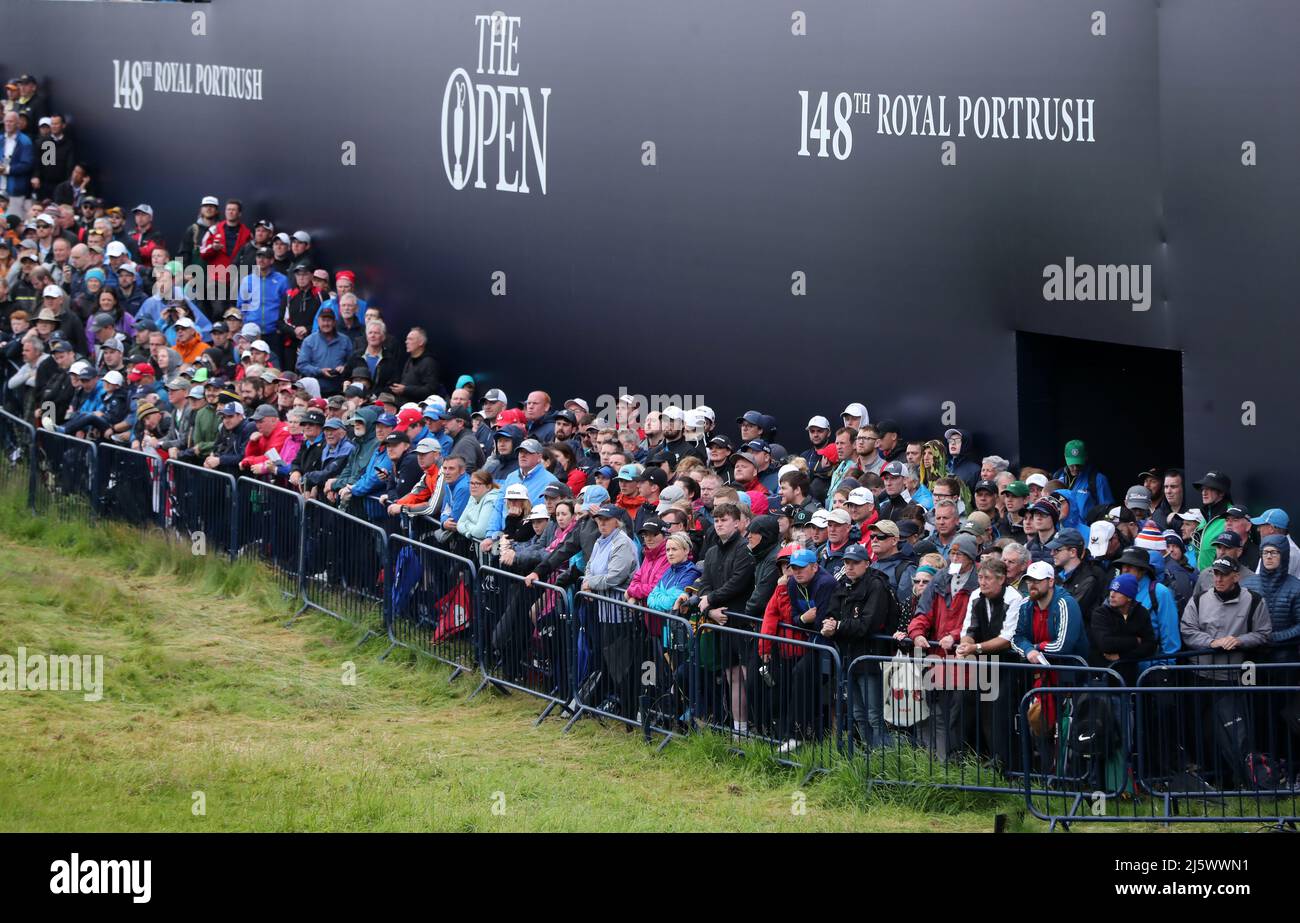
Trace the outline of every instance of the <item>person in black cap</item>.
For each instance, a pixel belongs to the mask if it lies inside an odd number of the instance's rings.
[[[1214,540],[1226,527],[1226,510],[1233,505],[1231,494],[1231,477],[1216,470],[1212,470],[1191,486],[1200,493],[1200,508],[1204,521],[1200,534],[1200,550],[1197,563],[1198,570],[1206,570],[1213,562],[1215,558]]]
[[[311,333],[314,320],[323,303],[323,297],[312,281],[312,268],[309,263],[299,262],[291,268],[292,287],[288,290],[286,312],[287,326],[283,335],[285,368],[296,368],[297,356],[300,345]],[[357,365],[353,361],[347,368]]]
[[[447,452],[445,457],[457,457],[464,460],[467,471],[471,473],[484,465],[486,460],[481,446],[471,429],[469,412],[462,406],[452,406],[442,412],[444,431],[452,440],[452,448]]]
[[[1044,547],[1051,553],[1057,573],[1057,585],[1069,592],[1075,599],[1085,620],[1085,629],[1095,608],[1104,602],[1105,587],[1109,584],[1107,574],[1097,565],[1085,557],[1087,542],[1079,530],[1072,528],[1067,528],[1059,531],[1053,540]]]
[[[717,475],[723,485],[731,484],[734,480],[734,473],[731,459],[735,451],[735,445],[727,436],[719,434],[710,438],[707,444],[709,457],[708,464],[711,471]]]
[[[877,421],[874,425],[879,437],[877,450],[884,458],[886,462],[901,461],[906,461],[906,445],[901,439],[901,428],[897,421],[889,418]]]
[[[411,493],[424,477],[424,469],[420,466],[417,454],[411,450],[410,439],[404,432],[395,431],[386,436],[383,445],[392,471],[385,480],[383,491],[377,499],[378,507],[375,517],[390,534],[400,526],[400,517],[387,514],[387,509],[390,503]],[[371,500],[367,498],[367,508],[371,509]]]
[[[1025,521],[1026,546],[1033,560],[1051,560],[1051,555],[1046,546],[1055,538],[1059,516],[1059,510],[1049,499],[1043,498],[1033,504],[1026,510]]]
[[[1254,572],[1241,561],[1245,546],[1239,534],[1231,530],[1225,530],[1215,537],[1208,547],[1216,560],[1230,560],[1236,563],[1239,576],[1243,581]],[[1192,595],[1193,599],[1213,588],[1213,574],[1211,568],[1205,568],[1198,576]]]

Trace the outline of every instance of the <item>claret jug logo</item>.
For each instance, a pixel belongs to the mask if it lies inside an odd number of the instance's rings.
[[[528,194],[536,187],[544,196],[547,191],[547,121],[550,87],[538,88],[536,98],[530,88],[512,83],[493,83],[483,78],[518,78],[520,71],[519,48],[522,18],[498,12],[475,15],[478,36],[476,82],[464,67],[453,70],[444,89],[441,114],[441,145],[445,173],[451,186],[460,191],[472,182],[474,189],[486,189],[491,181],[495,190]]]

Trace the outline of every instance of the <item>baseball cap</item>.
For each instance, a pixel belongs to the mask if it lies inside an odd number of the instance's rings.
[[[636,480],[653,483],[662,490],[666,487],[668,482],[667,475],[662,468],[653,467],[649,467],[638,475]]]
[[[604,504],[594,511],[593,515],[598,518],[617,518],[619,515],[619,507],[609,504]]]
[[[951,440],[954,436],[958,437],[962,436],[961,430],[951,426],[950,428],[946,429],[943,435],[945,441]]]
[[[725,448],[729,452],[733,451],[735,447],[731,440],[725,435],[719,434],[711,438],[708,442],[708,446],[715,446]]]
[[[244,408],[239,402],[231,401],[222,406],[218,412],[224,416],[232,416],[237,415],[242,416],[244,413]]]
[[[40,215],[34,220],[38,223],[44,223],[52,225],[57,223],[55,218],[47,212]]]
[[[665,527],[662,521],[655,518],[651,518],[644,521],[641,526],[637,529],[637,533],[648,532],[655,534],[663,534]]]
[[[823,509],[819,509],[813,513],[809,524],[813,527],[823,529],[827,527],[829,514],[827,510]]]
[[[410,439],[404,432],[398,431],[394,431],[385,438],[384,443],[387,447],[400,444],[410,444]]]
[[[416,453],[427,453],[436,451],[440,451],[440,445],[437,440],[431,437],[425,437],[416,444]]]
[[[1041,489],[1046,487],[1048,480],[1046,476],[1039,473],[1035,473],[1024,479],[1024,483],[1028,486],[1036,486]]]
[[[324,428],[329,429],[345,429],[346,427],[345,423],[341,420],[337,418],[328,418],[324,424]],[[428,442],[431,440],[424,440],[421,444]]]
[[[188,397],[191,399],[205,399],[205,388],[201,385],[195,385],[188,390]]]
[[[572,489],[563,481],[554,481],[547,485],[542,491],[543,497],[562,498],[573,497]]]
[[[906,466],[901,461],[892,461],[885,465],[881,472],[882,476],[905,477],[907,472]]]
[[[845,549],[842,556],[844,560],[862,561],[866,561],[870,560],[870,554],[866,547],[859,543],[854,543]]]
[[[1234,505],[1225,511],[1225,517],[1228,519],[1235,519],[1250,518],[1247,510],[1243,507]]]
[[[113,240],[108,243],[105,248],[105,255],[109,257],[126,256],[129,252],[126,246],[121,241]]]
[[[516,483],[507,487],[504,493],[504,500],[526,500],[530,499],[527,489],[523,484]]]
[[[757,426],[763,427],[765,422],[764,415],[757,411],[751,410],[746,412],[736,419],[737,424],[746,423]]]
[[[1241,537],[1235,532],[1226,530],[1216,536],[1210,545],[1226,548],[1241,548],[1243,544]]]
[[[1151,494],[1143,485],[1136,485],[1129,488],[1125,495],[1124,502],[1125,506],[1140,508],[1149,510],[1151,507]]]
[[[815,551],[805,548],[802,548],[792,553],[790,559],[790,566],[798,568],[806,567],[817,563],[817,556]]]
[[[103,376],[104,383],[112,384],[119,387],[124,384],[124,380],[120,371],[115,370],[111,370]]]
[[[1070,547],[1082,549],[1086,543],[1080,531],[1071,527],[1059,531],[1055,537],[1046,545],[1047,549],[1053,551],[1061,548]]]
[[[848,496],[846,502],[852,505],[874,505],[875,500],[874,495],[869,488],[859,487],[852,490]]]
[[[531,509],[529,514],[526,518],[526,521],[549,521],[551,517],[548,511],[544,505],[539,504]]]
[[[325,413],[317,409],[308,409],[303,415],[300,422],[304,425],[324,426],[326,421]]]
[[[279,414],[275,407],[269,404],[260,404],[255,410],[252,417],[253,421],[258,421],[264,419],[272,418],[279,419]]]
[[[977,481],[972,492],[978,492],[983,491],[997,495],[999,492],[995,481],[986,479]]]
[[[1289,529],[1289,516],[1285,511],[1279,508],[1271,508],[1266,510],[1258,517],[1251,519],[1251,523],[1257,526],[1268,525],[1281,529]]]
[[[483,398],[484,402],[496,402],[509,403],[506,394],[502,389],[494,388],[487,391]]]
[[[73,348],[70,342],[61,338],[51,339],[50,346],[51,353],[58,352],[72,352]]]
[[[1175,513],[1170,515],[1169,519],[1176,518],[1183,522],[1204,523],[1204,516],[1199,508],[1193,507],[1185,510],[1180,513]]]
[[[1026,578],[1033,580],[1041,580],[1050,579],[1055,577],[1055,571],[1052,565],[1045,561],[1034,561],[1028,568],[1026,572]]]
[[[830,424],[826,417],[820,415],[816,415],[811,417],[806,425],[806,429],[811,428],[831,429]]]
[[[421,421],[422,417],[421,411],[413,409],[403,409],[397,415],[397,420],[396,425],[400,428],[404,430]]]
[[[145,203],[140,203],[132,209],[133,213],[137,212],[146,214],[152,217],[154,212],[151,206]]]
[[[590,413],[589,403],[584,399],[579,397],[569,398],[565,403],[565,406],[571,405],[575,405],[584,413]],[[492,389],[498,394],[503,396],[494,399],[505,401],[504,393],[496,389]]]
[[[900,538],[901,534],[899,526],[896,522],[886,519],[882,519],[874,523],[869,527],[869,531],[874,534],[889,537]]]
[[[1091,524],[1089,532],[1088,549],[1094,558],[1099,558],[1104,555],[1111,539],[1115,534],[1115,525],[1107,520],[1099,520]]]
[[[851,416],[860,418],[864,423],[868,422],[868,415],[866,407],[861,402],[850,402],[841,413],[841,416]]]
[[[377,417],[375,421],[376,425],[391,427],[397,427],[398,419],[396,415],[389,413],[385,413]]]
[[[617,474],[617,479],[625,481],[636,481],[641,471],[641,467],[633,463],[629,463],[621,467]]]
[[[541,444],[536,438],[529,438],[522,441],[517,448],[516,452],[540,453],[544,450]]]
[[[219,208],[220,203],[217,197],[213,196],[206,196],[201,199],[200,206],[218,206]]]
[[[62,298],[65,294],[64,290],[59,285],[53,284],[49,284],[44,287],[42,294],[44,298]]]
[[[827,511],[826,518],[828,524],[850,525],[852,521],[851,517],[847,510],[841,508]]]
[[[1002,491],[1003,494],[1009,494],[1016,497],[1027,497],[1029,493],[1028,485],[1024,481],[1016,480],[1008,484]]]
[[[243,324],[238,335],[260,342],[259,338],[261,334],[260,327],[254,323],[251,322]]]
[[[778,560],[783,558],[788,559],[792,557],[798,551],[802,550],[802,546],[793,542],[782,546],[777,555]]]
[[[1066,442],[1064,449],[1064,459],[1066,465],[1082,464],[1086,463],[1087,455],[1085,443],[1081,440],[1076,439]]]
[[[1225,574],[1235,572],[1238,568],[1237,562],[1230,558],[1227,557],[1215,559],[1211,566],[1215,572]]]
[[[291,235],[292,239],[301,243],[310,244],[312,240],[310,234],[302,230],[298,230]]]

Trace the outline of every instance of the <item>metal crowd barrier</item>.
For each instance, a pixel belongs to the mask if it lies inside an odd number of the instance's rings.
[[[391,643],[431,657],[452,667],[451,680],[474,668],[481,645],[478,636],[480,620],[479,575],[477,566],[467,559],[395,533],[388,537],[388,557],[393,569],[387,620],[387,634]]]
[[[236,546],[237,521],[239,508],[235,501],[237,494],[235,479],[231,474],[174,460],[167,460],[165,470],[165,496],[162,525],[185,541],[192,542],[201,539],[205,545],[203,553],[219,552],[229,555]]]
[[[233,547],[234,556],[259,561],[271,569],[283,595],[293,600],[302,595],[302,563],[304,512],[304,497],[297,492],[247,477],[240,477],[236,483],[237,534]]]
[[[34,437],[34,461],[36,484],[33,494],[33,511],[39,515],[52,515],[61,520],[89,524],[94,514],[94,502],[97,455],[96,443],[42,429],[36,429]]]
[[[384,633],[385,583],[388,577],[387,535],[382,527],[365,521],[315,500],[306,500],[304,508],[302,565],[303,607],[317,609],[335,618],[365,630],[364,641]]]
[[[25,494],[29,508],[33,501],[35,484],[34,479],[35,469],[32,463],[35,438],[35,426],[4,410],[0,410],[0,488],[20,490]]]
[[[516,690],[541,698],[548,703],[537,720],[542,721],[558,706],[567,706],[574,687],[573,671],[579,662],[578,637],[567,592],[558,586],[540,581],[527,586],[522,576],[492,566],[478,567],[479,582],[477,624],[482,679],[474,695],[489,685],[502,691]]]
[[[1044,793],[1025,789],[1027,807],[1033,815],[1054,825],[1081,822],[1209,822],[1268,823],[1291,828],[1300,820],[1300,787],[1294,774],[1292,731],[1281,743],[1283,752],[1249,748],[1267,744],[1251,725],[1255,715],[1273,713],[1270,704],[1297,695],[1295,685],[1237,685],[1230,688],[1166,685],[1112,688],[1056,687],[1045,694],[1062,699],[1091,700],[1090,709],[1072,708],[1069,719],[1075,726],[1068,740],[1069,753],[1078,761],[1092,764],[1089,777]],[[1152,780],[1142,742],[1145,724],[1154,720],[1175,722],[1197,742],[1168,766],[1171,772]],[[1022,717],[1029,706],[1029,694],[1021,704]],[[1136,768],[1131,760],[1136,737]]]
[[[655,734],[662,736],[660,747],[689,730],[695,675],[691,652],[692,623],[684,617],[584,591],[575,594],[576,629],[573,701],[566,731],[585,715],[617,721],[632,728],[639,727],[648,741]]]
[[[97,460],[94,495],[96,511],[100,517],[112,519],[142,528],[159,525],[162,506],[160,496],[160,485],[163,460],[156,454],[135,450],[103,440],[97,444]]]
[[[842,665],[838,651],[832,645],[794,638],[765,636],[705,619],[695,629],[692,649],[696,672],[693,708],[694,721],[723,734],[730,734],[734,742],[759,747],[781,764],[809,767],[809,774],[827,769],[842,746],[843,716],[841,707]],[[761,640],[769,651],[765,659],[759,652]]]
[[[1053,699],[1044,698],[1035,691],[1066,685],[1107,688],[1123,685],[1119,675],[1110,669],[1086,666],[1079,658],[1055,657],[1047,667],[994,657],[964,658],[929,656],[866,655],[855,658],[848,667],[846,687],[848,693],[846,727],[850,752],[864,759],[872,784],[922,785],[977,792],[1019,794],[1029,785],[1034,792],[1048,792],[1086,776],[1086,768],[1064,758],[1069,727]],[[1035,703],[1029,720],[1022,720],[1017,710],[1026,695]],[[1030,745],[1027,759],[1023,746]]]
[[[147,528],[159,522],[186,535],[202,530],[211,546],[270,564],[286,596],[377,635],[451,665],[455,675],[479,665],[484,687],[525,692],[547,702],[538,722],[559,707],[573,724],[584,716],[608,719],[668,740],[701,728],[729,736],[741,751],[763,750],[780,763],[816,771],[829,767],[837,752],[865,761],[868,784],[905,784],[1024,795],[1030,813],[1055,825],[1081,822],[1261,822],[1294,825],[1300,818],[1300,663],[1294,648],[1242,650],[1205,664],[1203,650],[1163,655],[1127,686],[1117,670],[1057,656],[1048,667],[1012,661],[959,665],[952,659],[867,655],[844,667],[837,649],[806,628],[777,638],[757,634],[761,619],[728,612],[726,625],[700,623],[633,604],[539,582],[528,588],[521,577],[397,534],[289,490],[126,449],[46,431],[0,410],[0,486],[24,486],[33,512],[75,521],[112,518]]]

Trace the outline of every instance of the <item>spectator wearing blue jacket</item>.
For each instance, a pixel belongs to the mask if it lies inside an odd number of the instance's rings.
[[[350,339],[337,333],[334,312],[328,309],[320,314],[320,330],[310,334],[302,341],[298,353],[296,370],[302,377],[314,377],[318,382],[322,396],[327,397],[341,393],[341,387],[352,351],[352,344]]]
[[[1135,600],[1149,611],[1156,637],[1157,651],[1162,654],[1172,655],[1182,648],[1179,608],[1173,590],[1161,581],[1164,571],[1164,558],[1160,552],[1135,546],[1127,549],[1116,558],[1114,565],[1120,573],[1132,575],[1138,582],[1138,594]],[[1141,662],[1140,668],[1144,670],[1149,666],[1157,664],[1171,664],[1173,660],[1159,659]]]
[[[264,338],[270,340],[277,329],[285,304],[290,284],[286,276],[273,268],[273,253],[270,247],[259,247],[256,252],[257,271],[241,279],[238,291],[238,305],[245,323],[252,323],[258,326]]]
[[[1017,626],[1011,647],[1024,659],[1031,663],[1051,662],[1053,655],[1076,655],[1087,659],[1089,648],[1082,616],[1076,601],[1069,593],[1056,586],[1056,574],[1052,565],[1044,561],[1031,563],[1023,581],[1029,595],[1021,603],[1017,613]]]
[[[4,173],[0,175],[0,189],[8,195],[10,212],[25,217],[27,197],[31,195],[31,180],[36,164],[32,140],[19,131],[19,118],[16,110],[4,113],[3,124],[3,135],[0,139],[0,158],[7,156],[8,160]]]
[[[528,492],[530,501],[534,506],[544,502],[543,492],[548,485],[559,481],[541,463],[543,447],[536,439],[529,438],[520,443],[516,453],[519,464],[519,468],[508,475],[501,483],[503,499],[511,484],[522,484]],[[486,543],[490,543],[503,533],[504,525],[504,500],[499,500],[489,524]]]
[[[1086,515],[1086,510],[1099,504],[1109,507],[1114,504],[1115,499],[1106,476],[1089,463],[1086,447],[1083,441],[1078,439],[1067,442],[1064,449],[1064,467],[1053,474],[1053,479],[1060,481],[1073,491],[1086,494],[1084,501],[1086,509],[1079,511]]]
[[[444,487],[444,500],[442,510],[441,527],[449,532],[455,532],[460,518],[467,506],[470,498],[469,485],[470,479],[466,472],[463,459],[456,457],[449,457],[444,460],[441,471]]]
[[[1273,534],[1262,539],[1261,546],[1260,572],[1242,580],[1242,586],[1254,591],[1265,599],[1272,621],[1271,643],[1275,646],[1269,652],[1269,659],[1274,662],[1295,662],[1300,653],[1297,649],[1300,638],[1300,580],[1289,573],[1290,561],[1290,542],[1286,534]]]

